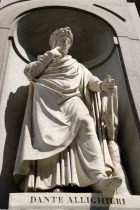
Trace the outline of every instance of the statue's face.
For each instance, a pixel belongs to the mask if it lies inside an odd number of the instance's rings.
[[[61,52],[63,55],[67,55],[70,47],[71,46],[70,42],[71,44],[69,37],[64,35],[60,35],[57,39],[56,43],[56,47],[60,47],[61,48]]]

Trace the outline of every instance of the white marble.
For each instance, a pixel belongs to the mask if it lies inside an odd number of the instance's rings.
[[[113,166],[105,162],[103,156],[107,156],[104,152],[104,142],[102,138],[101,111],[101,106],[100,95],[89,97],[96,92],[111,92],[114,88],[114,82],[110,77],[102,81],[92,75],[88,69],[67,54],[73,42],[73,35],[69,27],[61,28],[52,33],[49,41],[52,49],[43,55],[38,56],[37,61],[32,62],[27,65],[24,72],[27,77],[31,82],[21,135],[19,145],[16,161],[14,173],[15,180],[20,186],[22,190],[27,191],[34,190],[34,191],[51,189],[56,186],[68,186],[69,184],[84,187],[92,185],[94,190],[98,192],[109,191],[114,191],[121,185],[122,179],[119,177],[107,177],[105,167],[113,168]],[[97,137],[95,124],[99,132]],[[93,101],[96,104],[94,109],[92,105]]]
[[[53,209],[66,209],[70,210],[81,209],[87,210],[92,209],[107,209],[114,210],[118,209],[123,210],[123,209],[132,210],[139,210],[140,208],[140,196],[112,196],[106,197],[101,194],[89,193],[12,193],[10,194],[9,205],[9,209],[24,209],[22,208],[31,209],[44,209],[48,210]]]

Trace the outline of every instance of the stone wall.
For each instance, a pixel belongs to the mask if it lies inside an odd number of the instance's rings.
[[[109,25],[103,29],[108,31],[108,37],[112,37],[111,43],[106,39],[106,46],[108,46],[108,50],[105,50],[101,57],[97,54],[101,52],[102,46],[96,51],[92,50],[92,55],[94,59],[91,59],[90,54],[82,54],[82,56],[78,58],[80,62],[84,62],[91,71],[102,79],[106,74],[110,73],[115,80],[119,88],[119,105],[120,125],[119,140],[122,150],[122,157],[131,185],[134,194],[140,194],[140,185],[139,181],[140,173],[139,165],[140,153],[140,97],[140,62],[139,58],[140,52],[140,35],[138,29],[138,19],[136,10],[133,6],[133,13],[131,7],[128,7],[125,0],[115,0],[112,2],[105,0],[99,0],[91,1],[86,0],[81,3],[81,0],[73,1],[68,0],[66,1],[51,1],[35,0],[25,1],[1,0],[0,27],[0,45],[1,49],[0,54],[0,68],[1,90],[0,94],[1,99],[0,146],[0,168],[1,172],[0,191],[0,208],[7,208],[9,193],[14,192],[19,192],[19,190],[15,183],[12,175],[13,171],[16,154],[24,113],[28,91],[28,83],[23,74],[23,70],[26,64],[25,60],[21,59],[24,58],[29,59],[28,49],[24,50],[25,46],[25,39],[20,39],[20,43],[13,42],[14,36],[13,32],[15,32],[18,21],[26,12],[31,13],[39,8],[56,6],[57,7],[74,8],[73,12],[79,9],[87,14],[93,15],[94,23],[94,27],[96,27],[96,18],[103,21],[103,23]],[[110,50],[114,45],[113,36],[117,37],[118,43],[110,57],[109,58]],[[74,56],[78,56],[75,49],[73,49]],[[85,33],[84,39],[88,42],[88,38]],[[81,47],[84,49],[83,39],[81,39],[82,45]],[[59,26],[56,20],[55,27]],[[74,29],[77,35],[79,30]],[[101,42],[97,36],[97,41]],[[96,52],[97,59],[94,57]],[[71,17],[75,18],[78,16],[73,16]],[[24,34],[20,29],[20,33]],[[21,37],[18,38],[25,38],[25,36]],[[77,47],[79,44],[77,40]]]

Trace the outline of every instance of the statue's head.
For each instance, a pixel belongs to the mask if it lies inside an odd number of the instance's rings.
[[[67,54],[70,47],[72,46],[73,42],[73,35],[70,28],[68,27],[64,27],[66,28],[61,28],[54,31],[51,35],[49,41],[49,43],[52,49],[56,47],[60,47],[61,48],[63,53],[66,54]]]

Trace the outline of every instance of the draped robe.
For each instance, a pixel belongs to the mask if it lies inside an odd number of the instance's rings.
[[[104,163],[101,151],[98,146],[99,160],[96,161],[97,158],[93,156],[92,149],[89,144],[85,149],[86,136],[84,140],[84,132],[83,135],[83,139],[78,142],[78,133],[82,124],[83,120],[86,116],[93,116],[93,98],[91,98],[91,91],[101,92],[100,86],[101,82],[98,78],[92,75],[89,70],[70,56],[53,58],[52,54],[48,52],[42,56],[38,57],[38,61],[28,64],[25,69],[25,73],[29,80],[31,81],[22,129],[19,144],[15,166],[14,175],[16,182],[20,185],[23,190],[33,189],[34,190],[42,189],[43,190],[52,188],[58,185],[62,186],[75,185],[82,187],[88,186],[96,182],[105,174],[104,167]],[[97,137],[93,117],[92,119],[92,120],[95,143],[93,138],[93,147],[95,147],[97,143]]]

